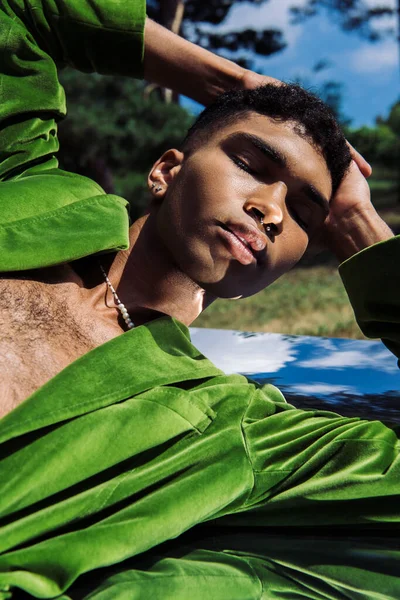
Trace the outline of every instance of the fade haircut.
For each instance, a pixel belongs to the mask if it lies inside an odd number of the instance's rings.
[[[267,116],[278,122],[293,122],[296,134],[310,142],[320,153],[325,160],[332,179],[332,195],[337,190],[351,162],[351,156],[343,133],[331,109],[318,97],[296,84],[282,84],[278,86],[273,84],[269,84],[249,90],[230,91],[223,94],[200,114],[187,133],[182,146],[182,150],[187,153],[191,153],[208,141],[213,134],[225,127],[235,122],[241,117],[252,112]]]

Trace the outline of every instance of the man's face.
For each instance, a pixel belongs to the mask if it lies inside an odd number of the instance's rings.
[[[266,287],[297,263],[305,251],[310,239],[322,225],[327,215],[328,200],[331,194],[331,178],[324,159],[310,143],[298,135],[293,124],[276,122],[269,118],[255,113],[251,113],[211,136],[209,141],[185,159],[170,183],[157,215],[157,223],[159,234],[181,270],[208,292],[218,297],[250,296]],[[271,232],[265,229],[270,223]]]

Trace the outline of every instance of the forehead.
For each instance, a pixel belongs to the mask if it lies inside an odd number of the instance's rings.
[[[258,137],[285,159],[285,170],[287,174],[301,179],[317,187],[324,196],[329,199],[332,191],[332,185],[331,176],[325,160],[320,152],[305,138],[301,136],[301,125],[295,122],[280,122],[266,116],[255,113],[249,113],[240,117],[236,121],[217,131],[210,139],[210,143],[220,146],[231,140],[238,146],[246,147],[251,145],[245,135],[241,136],[238,134],[245,134]]]

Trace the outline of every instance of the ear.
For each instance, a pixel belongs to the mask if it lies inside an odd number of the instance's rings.
[[[180,170],[182,166],[184,158],[184,154],[176,149],[171,149],[167,151],[156,161],[151,170],[148,177],[148,186],[150,191],[154,198],[161,199],[165,194],[168,188]]]

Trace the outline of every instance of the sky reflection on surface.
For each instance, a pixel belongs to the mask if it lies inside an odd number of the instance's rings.
[[[190,329],[193,344],[218,367],[226,373],[242,373],[261,383],[272,383],[281,389],[288,401],[300,408],[324,408],[347,415],[400,423],[400,371],[397,365],[397,360],[380,341],[371,341],[247,332],[196,328]]]

